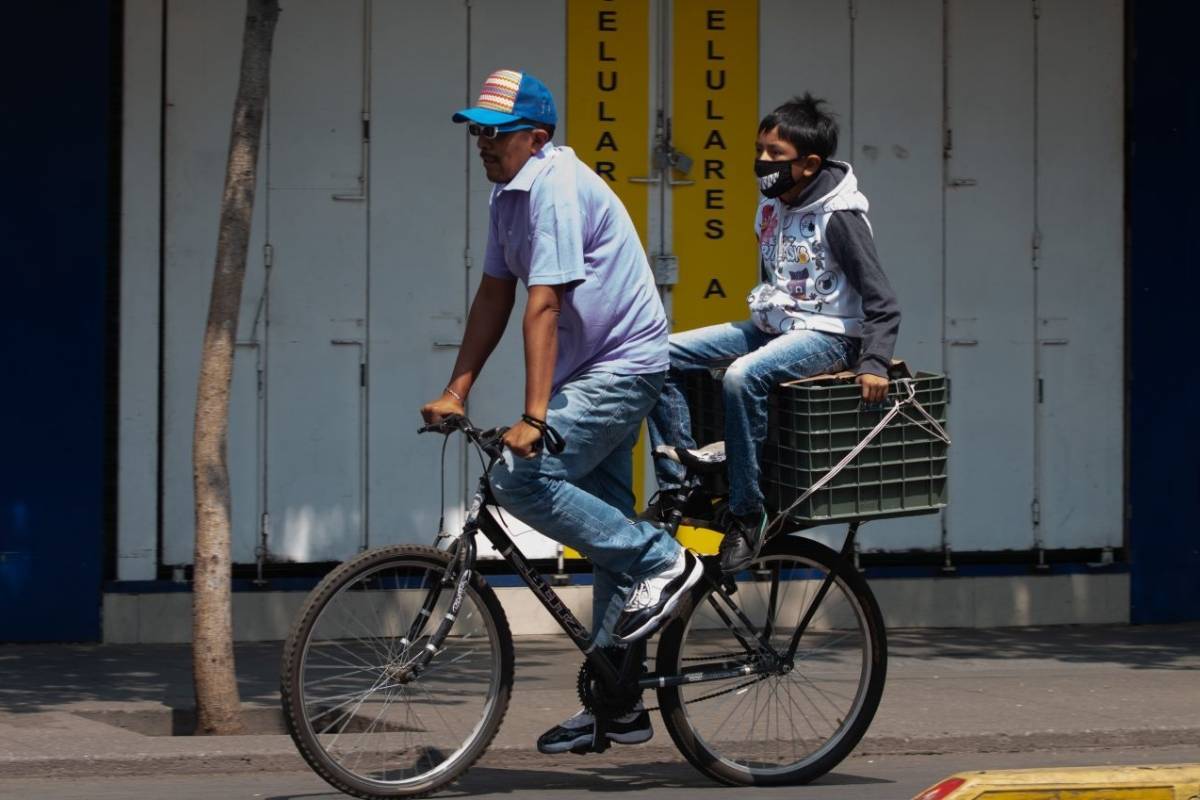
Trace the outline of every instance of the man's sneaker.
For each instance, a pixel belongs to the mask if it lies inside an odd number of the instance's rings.
[[[760,511],[745,517],[733,514],[726,506],[719,520],[725,533],[718,550],[720,567],[723,574],[731,575],[745,568],[757,555],[761,547],[768,521],[765,511]]]
[[[543,734],[537,741],[537,749],[544,754],[556,754],[578,749],[585,750],[591,747],[595,733],[595,717],[582,708],[573,716]],[[609,721],[606,734],[610,741],[622,744],[637,744],[651,740],[653,733],[649,714],[640,701],[630,714]]]
[[[618,641],[628,644],[651,634],[668,619],[689,588],[699,580],[703,573],[703,566],[689,550],[682,549],[677,560],[661,572],[640,581],[634,585],[624,609],[614,625],[613,634]]]

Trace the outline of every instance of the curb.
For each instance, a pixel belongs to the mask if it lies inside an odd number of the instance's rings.
[[[1033,800],[1052,797],[1076,800],[1196,800],[1200,795],[1200,764],[1147,764],[1143,765],[1112,767],[1079,767],[961,772],[948,777],[917,795],[913,800],[979,800],[992,797],[1007,797],[1013,800]]]
[[[260,754],[237,749],[236,737],[172,737],[175,743],[184,738],[195,741],[195,751],[181,752],[159,753],[0,758],[0,778],[56,778],[123,777],[174,774],[281,772],[305,771],[309,768],[286,736],[254,737],[267,746]],[[1004,734],[915,738],[882,737],[865,739],[850,757],[893,755],[936,755],[960,753],[1013,753],[1052,750],[1072,751],[1115,748],[1150,748],[1193,744],[1200,739],[1200,728],[1059,733],[1035,732],[1023,735]],[[572,759],[539,754],[530,743],[527,747],[491,747],[478,763],[509,767],[516,763],[574,763]],[[613,750],[602,758],[619,763],[679,762],[684,757],[670,744],[654,744]],[[222,752],[221,744],[230,748]]]

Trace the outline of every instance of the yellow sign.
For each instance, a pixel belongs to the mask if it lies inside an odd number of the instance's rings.
[[[649,84],[649,0],[570,0],[567,9],[567,131],[570,143],[579,157],[609,183],[629,212],[645,247],[648,207],[648,185],[628,182],[629,177],[648,174]]]
[[[672,295],[675,332],[749,317],[745,298],[758,279],[758,252],[752,226],[759,196],[752,166],[758,120],[758,4],[756,0],[677,0],[674,5],[674,58],[672,135],[674,147],[694,160],[687,176],[696,183],[673,188],[673,249],[679,260],[679,279]],[[707,530],[680,527],[679,540],[702,554],[715,552],[722,536]]]
[[[754,0],[690,0],[674,3],[673,145],[694,160],[689,175],[696,183],[673,188],[673,249],[679,260],[679,281],[673,292],[674,331],[747,318],[746,296],[758,279],[758,253],[753,233],[753,221],[758,201],[757,183],[752,169],[758,120],[758,3]]]
[[[606,180],[628,210],[643,244],[647,247],[648,185],[630,182],[629,177],[649,174],[649,0],[569,0],[567,8],[567,140],[580,159]],[[634,454],[634,488],[640,508],[644,470],[641,443]],[[568,557],[579,557],[578,552],[567,550]]]

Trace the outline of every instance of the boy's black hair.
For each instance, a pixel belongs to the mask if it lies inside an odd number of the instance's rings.
[[[779,106],[763,118],[759,126],[759,134],[778,128],[779,137],[793,144],[801,157],[811,154],[819,156],[823,161],[835,154],[838,141],[838,126],[832,113],[821,108],[827,104],[825,100],[816,98],[807,92],[802,96],[798,96]]]

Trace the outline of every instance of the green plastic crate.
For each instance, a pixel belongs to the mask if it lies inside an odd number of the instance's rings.
[[[914,422],[898,415],[853,461],[826,486],[792,510],[793,519],[807,526],[849,520],[934,513],[947,505],[947,444]],[[855,447],[879,422],[886,410],[862,410],[861,387],[851,381],[794,382],[775,387],[769,398],[769,428],[761,459],[763,491],[769,507],[777,511],[790,505]],[[687,375],[685,386],[696,441],[701,444],[724,439],[721,378],[705,371]],[[948,401],[947,379],[942,374],[918,373],[912,380],[917,400],[944,428]],[[893,380],[886,408],[904,391]],[[909,416],[923,420],[917,411],[909,411]]]

